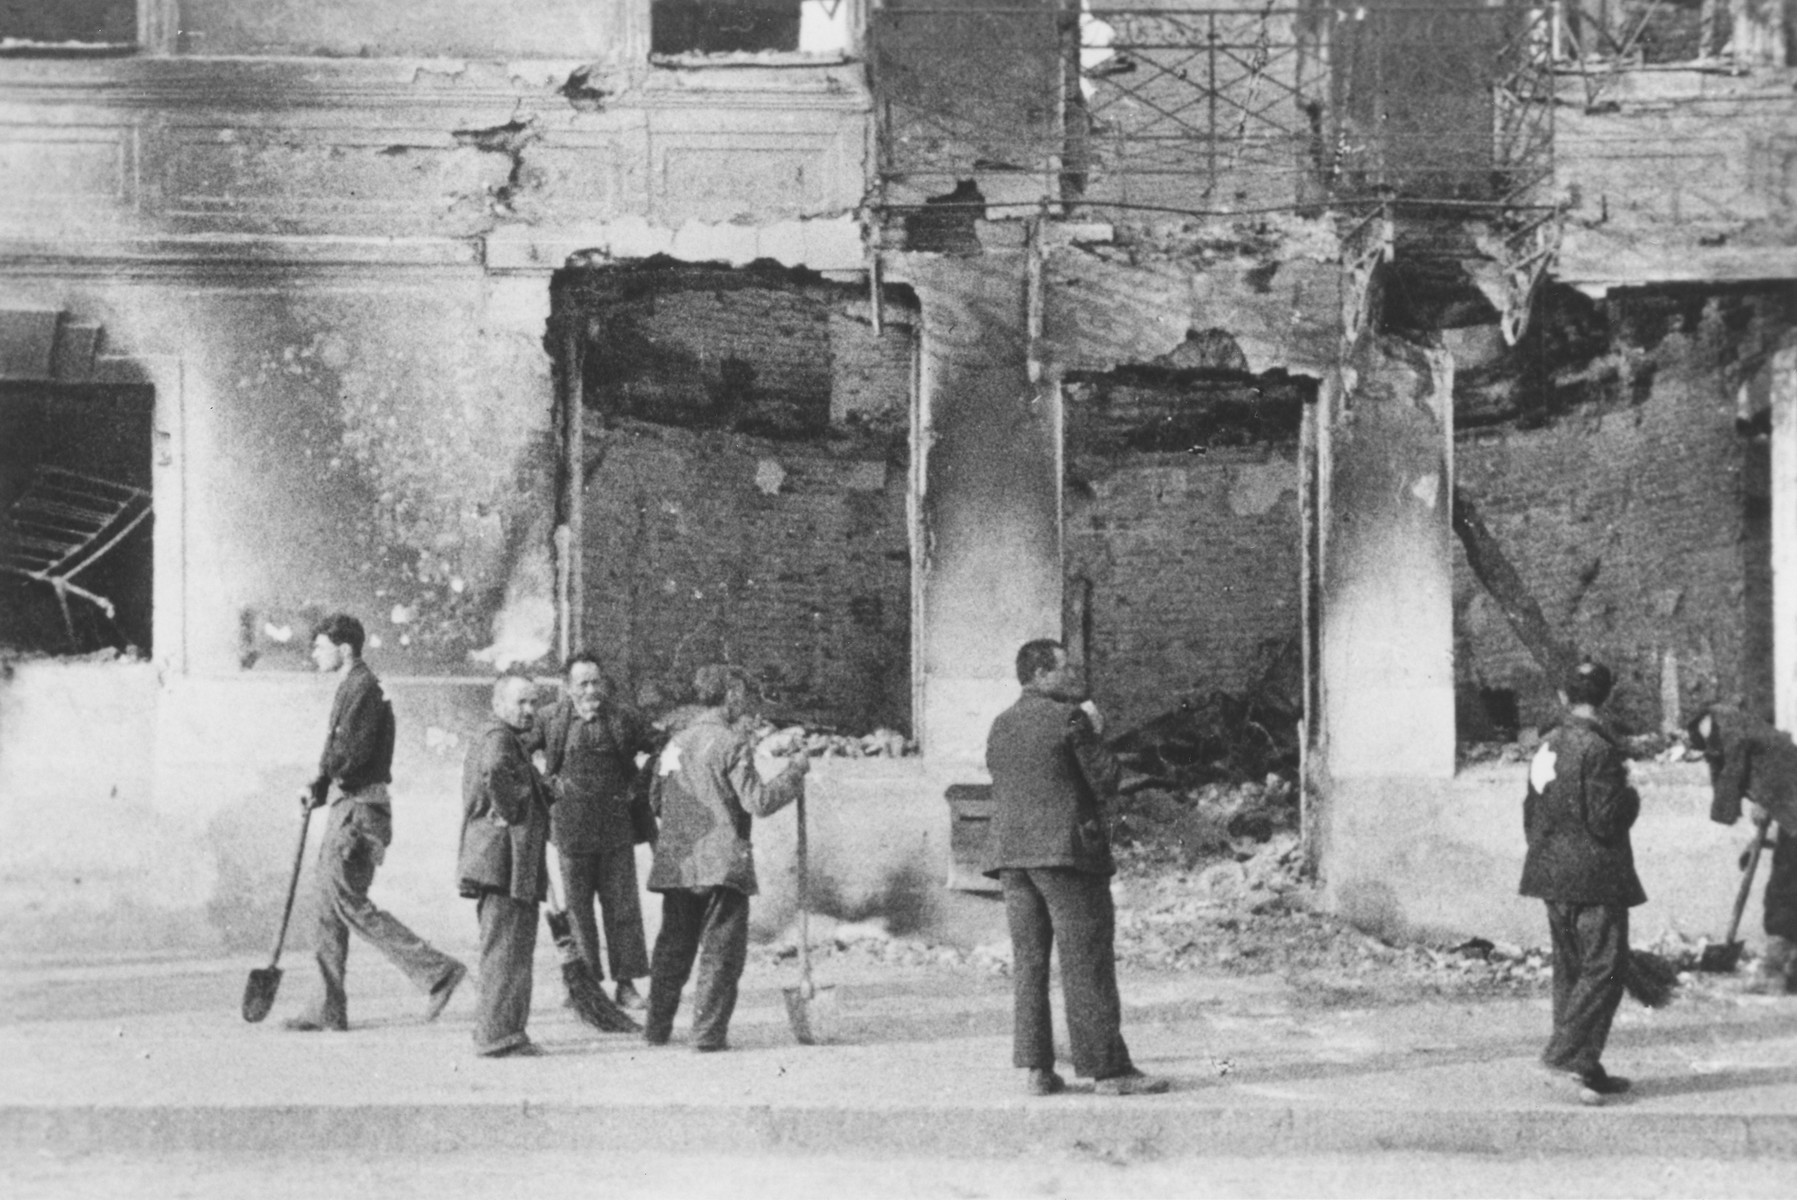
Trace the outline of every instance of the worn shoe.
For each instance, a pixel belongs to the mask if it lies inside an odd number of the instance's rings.
[[[650,1028],[644,1030],[643,1039],[646,1044],[655,1047],[664,1047],[668,1045],[671,1037],[671,1032]]]
[[[714,1053],[726,1051],[730,1048],[727,1042],[717,1042],[713,1043],[695,1043],[692,1049],[698,1053]]]
[[[287,1031],[298,1032],[347,1032],[347,1024],[329,1023],[320,1021],[311,1017],[293,1017],[285,1020],[282,1024],[282,1028]]]
[[[1124,1096],[1158,1094],[1170,1091],[1171,1083],[1167,1079],[1149,1076],[1133,1068],[1130,1072],[1097,1080],[1094,1086],[1094,1094],[1106,1096]]]
[[[545,1056],[547,1052],[539,1045],[531,1041],[525,1041],[498,1050],[486,1053],[481,1057],[496,1058],[524,1058]]]
[[[467,967],[456,961],[448,972],[432,989],[428,997],[424,1015],[425,1022],[432,1022],[440,1016],[455,991],[467,976]]]
[[[1624,1077],[1610,1075],[1599,1069],[1595,1071],[1571,1071],[1550,1068],[1550,1083],[1561,1082],[1570,1087],[1573,1099],[1585,1107],[1601,1107],[1608,1097],[1624,1094],[1632,1087],[1630,1081]]]
[[[1051,1069],[1033,1068],[1029,1070],[1025,1089],[1030,1096],[1046,1096],[1063,1092],[1066,1087],[1065,1079]]]
[[[631,981],[624,978],[617,983],[614,994],[614,1002],[620,1008],[632,1011],[641,1011],[646,1009],[646,1001]]]

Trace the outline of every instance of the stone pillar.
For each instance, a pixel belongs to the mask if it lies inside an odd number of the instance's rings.
[[[923,752],[936,761],[980,763],[989,722],[1016,697],[1015,652],[1026,639],[1061,636],[1062,602],[1059,393],[1050,385],[1032,385],[1028,368],[1027,256],[1022,253],[989,253],[975,258],[915,257],[906,265],[921,303],[923,326],[917,449],[918,603],[913,613],[918,732]]]
[[[1772,445],[1771,454],[1774,698],[1777,727],[1788,731],[1797,729],[1797,343],[1784,346],[1774,356],[1771,374]]]
[[[1435,825],[1455,769],[1451,540],[1452,360],[1449,353],[1383,337],[1366,337],[1320,396],[1318,514],[1320,586],[1318,758],[1326,791],[1316,837],[1327,895],[1334,909],[1371,927],[1404,928],[1416,915],[1404,911],[1419,891],[1426,892],[1433,866],[1420,851],[1419,833]]]

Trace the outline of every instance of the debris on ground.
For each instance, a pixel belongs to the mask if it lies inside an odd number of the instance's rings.
[[[1703,761],[1702,752],[1690,748],[1682,733],[1648,733],[1621,737],[1620,742],[1626,758],[1631,761],[1666,764]],[[1488,763],[1523,763],[1529,761],[1539,746],[1543,734],[1533,729],[1524,729],[1514,742],[1461,742],[1457,748],[1457,761],[1460,766]]]
[[[847,734],[828,728],[794,724],[779,726],[770,721],[761,720],[749,725],[749,734],[760,752],[777,755],[790,755],[802,752],[811,757],[866,758],[895,758],[913,755],[917,752],[916,744],[895,730],[881,728],[864,735]]]

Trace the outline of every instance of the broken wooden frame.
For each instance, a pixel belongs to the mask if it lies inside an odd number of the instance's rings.
[[[61,467],[38,465],[31,482],[8,510],[13,531],[0,562],[0,569],[50,586],[55,592],[72,639],[77,635],[67,597],[73,595],[97,607],[111,621],[117,614],[111,599],[73,582],[75,576],[92,567],[150,517],[153,508],[149,491]]]

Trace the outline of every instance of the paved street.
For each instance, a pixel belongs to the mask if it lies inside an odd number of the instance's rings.
[[[563,1009],[555,965],[543,956],[532,1032],[551,1053],[538,1060],[478,1060],[470,1054],[471,992],[458,996],[440,1023],[425,1025],[400,976],[363,953],[352,956],[352,1032],[301,1036],[278,1030],[313,986],[302,959],[287,977],[271,1020],[251,1027],[236,1015],[247,964],[231,962],[14,967],[0,983],[8,1018],[0,1027],[0,1150],[7,1195],[320,1195],[373,1184],[392,1196],[580,1195],[628,1183],[633,1194],[758,1196],[808,1185],[842,1195],[1783,1195],[1797,1151],[1797,1003],[1710,991],[1654,1013],[1629,1003],[1620,1015],[1609,1063],[1638,1082],[1627,1101],[1598,1111],[1578,1108],[1533,1066],[1548,1021],[1545,998],[1377,1001],[1278,977],[1136,972],[1125,976],[1126,1030],[1140,1065],[1176,1081],[1167,1097],[1028,1099],[1008,1063],[1008,979],[974,969],[897,968],[826,959],[819,971],[843,1002],[833,1045],[800,1048],[792,1040],[778,991],[796,972],[759,958],[750,969],[729,1055],[696,1055],[679,1046],[653,1051],[631,1037],[592,1035]]]

